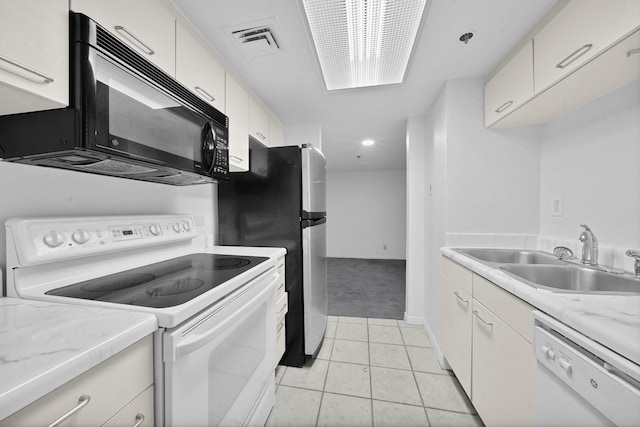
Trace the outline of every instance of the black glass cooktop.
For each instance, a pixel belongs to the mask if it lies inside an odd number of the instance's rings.
[[[53,295],[157,308],[171,307],[184,303],[212,289],[268,259],[263,257],[234,256],[199,253],[180,257],[117,273],[59,288],[46,292],[47,295]]]

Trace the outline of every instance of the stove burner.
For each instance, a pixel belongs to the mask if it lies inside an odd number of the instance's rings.
[[[82,285],[81,290],[88,292],[108,292],[121,290],[139,285],[155,279],[155,276],[151,274],[128,274],[124,275],[120,275],[117,277],[104,277],[95,279]]]
[[[248,265],[251,261],[245,258],[233,257],[223,258],[214,259],[213,266],[213,270],[222,270],[239,268]]]
[[[204,281],[199,279],[189,278],[183,278],[185,279],[168,280],[149,287],[145,290],[147,294],[154,297],[158,297],[176,295],[189,292],[199,288],[204,285]]]

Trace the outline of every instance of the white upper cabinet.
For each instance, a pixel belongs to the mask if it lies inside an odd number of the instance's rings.
[[[69,24],[67,0],[49,0],[45,1],[35,0],[0,0],[0,76],[0,115],[65,107],[69,101],[68,96],[69,92],[68,79],[69,56],[68,30]]]
[[[248,130],[249,96],[244,89],[231,75],[226,74],[226,98],[227,115],[229,119],[229,163],[231,172],[240,172],[249,170]]]
[[[269,147],[277,147],[284,146],[284,130],[280,122],[272,115],[270,115],[269,128]]]
[[[516,109],[533,97],[534,93],[534,83],[533,42],[529,41],[488,81],[484,88],[485,102],[485,126],[490,126],[500,119]]]
[[[249,134],[268,147],[271,146],[269,139],[269,131],[270,121],[269,112],[265,110],[257,100],[250,96],[249,99]]]
[[[156,65],[170,75],[175,77],[175,59],[176,55],[175,46],[175,20],[172,14],[156,0],[108,0],[71,0],[71,9],[76,12],[82,13],[90,17],[137,52],[143,57]]]
[[[628,34],[640,25],[640,0],[573,0],[562,9],[558,13],[534,38],[535,89],[536,93],[540,93],[587,62],[592,58]]]
[[[204,46],[179,23],[176,23],[176,79],[198,96],[210,104],[223,113],[225,112],[225,70],[211,55]]]

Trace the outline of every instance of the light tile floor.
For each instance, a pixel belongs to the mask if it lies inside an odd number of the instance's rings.
[[[479,426],[483,425],[455,377],[440,367],[427,335],[421,327],[407,324],[400,320],[329,316],[326,336],[317,358],[310,361],[302,368],[279,366],[276,372],[276,404],[267,421],[267,427],[293,426],[297,427],[306,426]]]

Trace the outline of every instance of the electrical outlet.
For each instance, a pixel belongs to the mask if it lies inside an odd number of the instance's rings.
[[[554,216],[559,216],[559,217],[563,216],[562,196],[556,196],[552,198],[552,203],[551,215]]]

